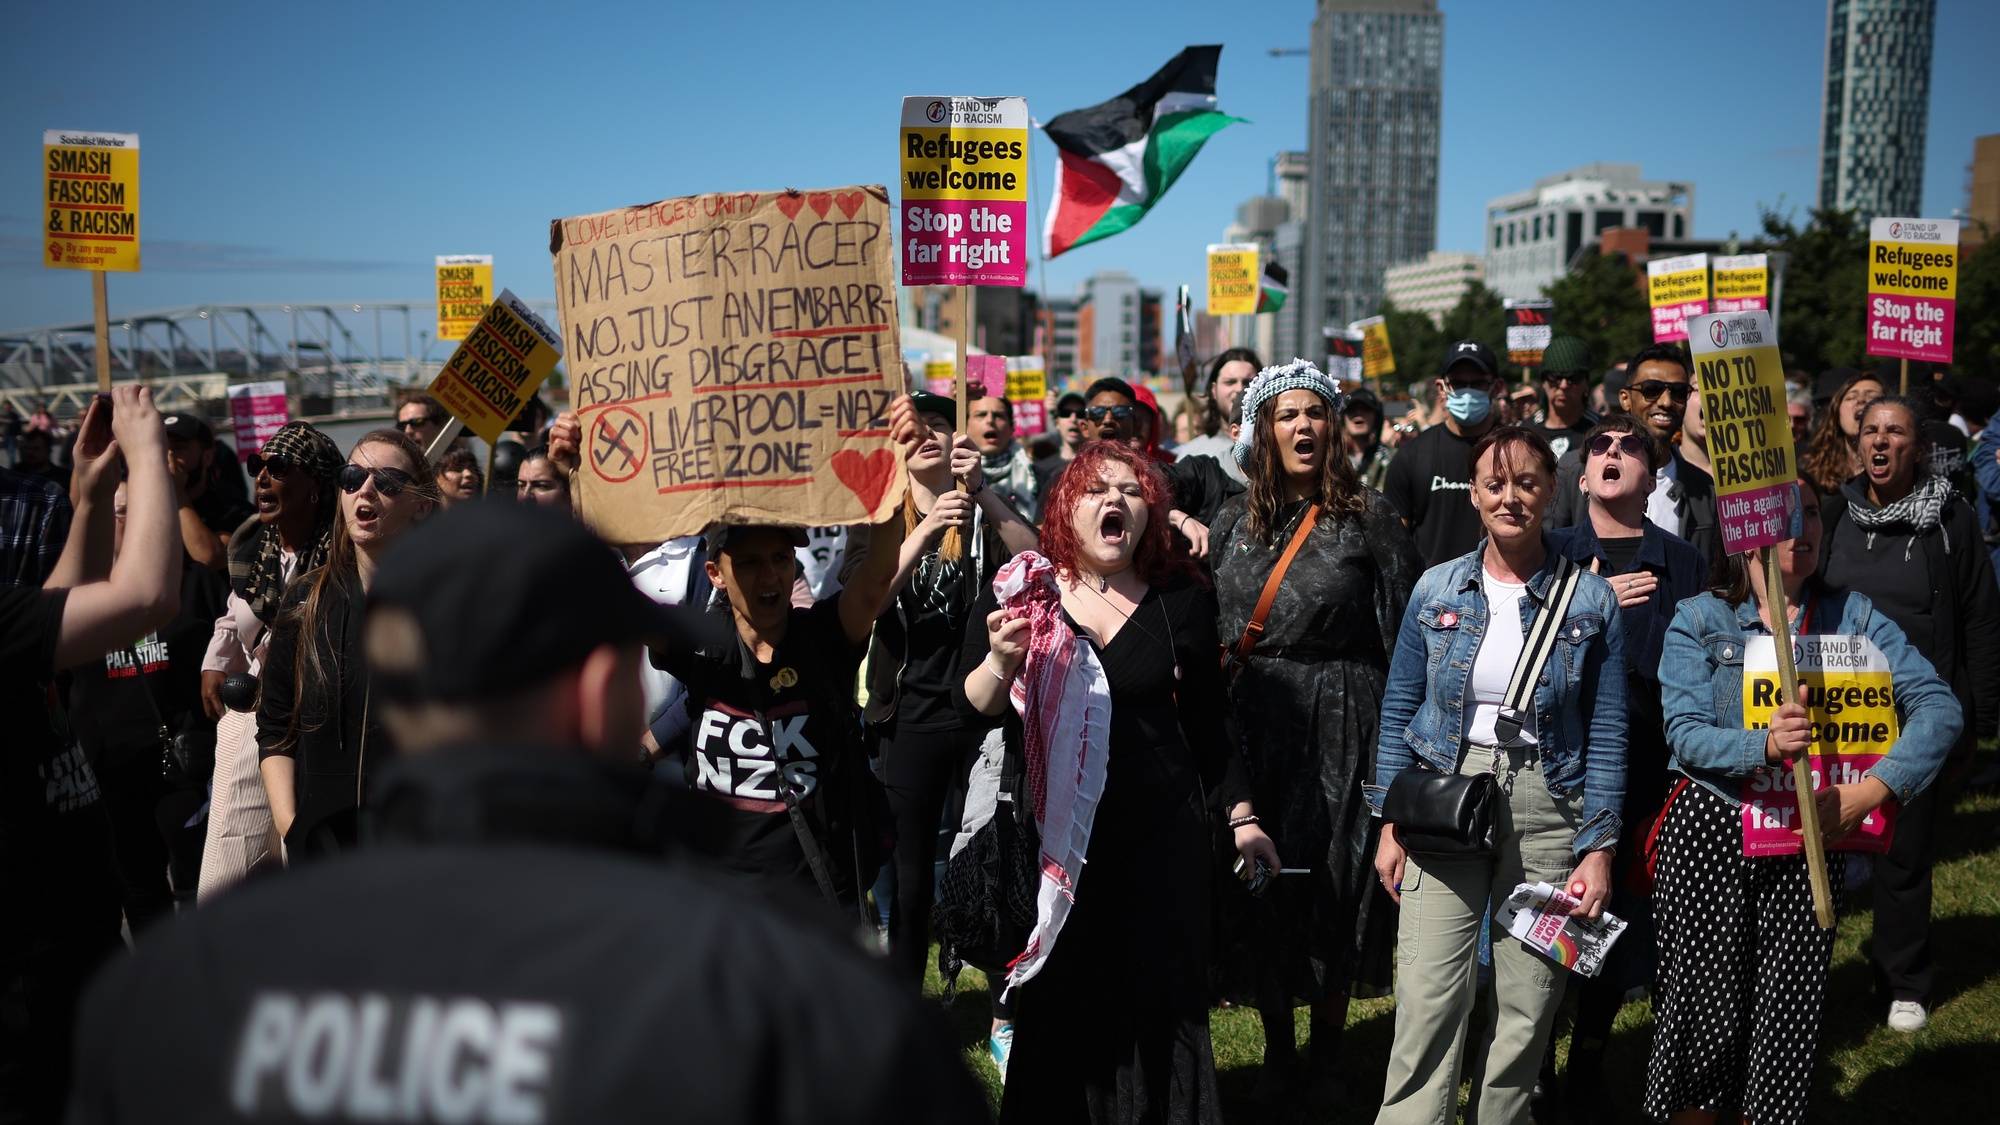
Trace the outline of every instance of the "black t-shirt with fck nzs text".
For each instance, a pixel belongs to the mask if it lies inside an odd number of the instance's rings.
[[[651,659],[687,685],[691,736],[684,766],[686,783],[699,796],[681,816],[683,841],[726,869],[754,877],[794,883],[817,894],[817,884],[787,808],[783,786],[788,787],[828,857],[833,884],[843,900],[853,894],[852,844],[843,831],[849,810],[839,807],[844,770],[862,767],[854,680],[864,650],[844,632],[837,594],[804,609],[792,608],[785,634],[769,662],[759,661],[737,634],[728,605],[679,615],[683,635]]]

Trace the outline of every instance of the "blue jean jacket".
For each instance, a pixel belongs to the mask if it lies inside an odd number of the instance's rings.
[[[1534,694],[1535,727],[1546,785],[1559,798],[1582,792],[1581,821],[1572,847],[1575,855],[1614,847],[1621,828],[1620,811],[1624,797],[1627,718],[1623,633],[1614,595],[1605,579],[1584,573]],[[1388,787],[1404,769],[1422,765],[1444,772],[1454,772],[1462,754],[1469,678],[1488,621],[1480,571],[1484,539],[1471,553],[1429,569],[1417,583],[1402,622],[1386,685],[1376,760],[1376,784],[1363,789],[1373,811],[1379,816]],[[1523,635],[1546,596],[1559,555],[1551,549],[1542,568],[1529,580],[1521,606]]]
[[[1712,592],[1682,602],[1669,629],[1661,663],[1662,703],[1674,768],[1732,804],[1740,804],[1740,779],[1774,767],[1765,760],[1766,731],[1744,729],[1742,709],[1743,644],[1746,636],[1768,634],[1753,598],[1733,607]],[[1860,593],[1812,591],[1811,633],[1868,636],[1888,660],[1901,733],[1891,752],[1867,773],[1885,783],[1900,801],[1908,801],[1934,780],[1964,726],[1958,699],[1922,654],[1909,645],[1901,629]]]

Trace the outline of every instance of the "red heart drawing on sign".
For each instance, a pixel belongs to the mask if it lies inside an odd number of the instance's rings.
[[[865,200],[864,192],[858,190],[836,194],[834,200],[846,217],[852,219],[861,208]]]
[[[822,218],[826,216],[833,202],[831,194],[823,192],[810,193],[805,197],[808,205]]]
[[[799,212],[804,201],[802,196],[794,194],[779,195],[775,201],[777,207],[789,219],[795,219]]]
[[[893,479],[896,466],[896,452],[885,448],[865,454],[849,449],[842,449],[832,455],[830,462],[836,475],[862,502],[867,512],[873,513]]]

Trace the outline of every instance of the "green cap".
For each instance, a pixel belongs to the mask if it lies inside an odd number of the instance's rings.
[[[1583,341],[1573,336],[1557,336],[1552,338],[1544,350],[1541,367],[1542,373],[1559,372],[1563,373],[1578,372],[1589,372],[1592,367],[1587,347]]]

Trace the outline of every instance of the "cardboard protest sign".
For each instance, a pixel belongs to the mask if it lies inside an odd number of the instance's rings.
[[[1687,317],[1709,313],[1709,288],[1708,255],[1693,254],[1650,261],[1647,265],[1653,336],[1656,343],[1688,339]]]
[[[290,420],[284,380],[273,380],[234,385],[228,388],[227,395],[231,412],[238,458],[244,461],[261,450],[266,441]]]
[[[1028,112],[1025,97],[918,96],[904,98],[898,147],[901,169],[902,284],[909,285],[955,285],[1024,286],[1027,276]]]
[[[1748,255],[1718,256],[1713,261],[1714,312],[1721,313],[1769,309],[1770,276],[1767,253],[1746,254]]]
[[[1352,329],[1336,329],[1330,327],[1323,329],[1328,355],[1326,374],[1338,381],[1347,384],[1359,383],[1363,378],[1364,364],[1365,333]]]
[[[1375,316],[1351,322],[1348,328],[1364,333],[1363,360],[1363,372],[1366,379],[1378,379],[1395,374],[1396,366],[1385,317]]]
[[[1812,739],[1808,748],[1813,792],[1834,784],[1856,783],[1891,750],[1899,735],[1891,670],[1886,657],[1868,637],[1860,635],[1799,635],[1792,643],[1799,684],[1804,685]],[[1798,789],[1791,769],[1770,769],[1756,772],[1741,782],[1743,854],[1752,857],[1797,854],[1800,850]],[[1746,637],[1743,650],[1742,710],[1747,730],[1768,730],[1771,716],[1784,699],[1773,636]],[[1895,801],[1872,811],[1852,834],[1829,845],[1832,849],[1879,853],[1888,851],[1893,835]]]
[[[485,313],[493,298],[493,260],[491,255],[441,255],[436,258],[437,339],[441,341],[464,340]]]
[[[1769,312],[1696,315],[1687,321],[1712,466],[1720,534],[1726,553],[1736,553],[1771,545],[1798,536],[1802,518],[1795,445],[1790,435],[1783,367]]]
[[[1259,294],[1258,249],[1254,244],[1214,244],[1207,247],[1208,314],[1215,316],[1255,314]]]
[[[905,492],[904,461],[889,439],[887,410],[904,388],[886,188],[867,186],[808,191],[752,192],[685,197],[554,221],[550,233],[557,297],[568,346],[572,400],[584,432],[579,489],[586,517],[612,542],[638,542],[696,533],[712,522],[769,523],[806,527],[879,522],[893,511]]]
[[[1959,223],[1949,220],[1879,218],[1871,221],[1867,281],[1866,355],[1949,364],[1953,356]]]
[[[559,335],[508,290],[502,292],[443,366],[427,392],[488,444],[495,443],[563,357]]]
[[[1503,302],[1506,316],[1505,339],[1509,363],[1526,368],[1541,367],[1544,352],[1552,336],[1553,301],[1546,298],[1509,299]]]
[[[139,211],[139,137],[135,134],[47,130],[44,134],[42,216],[44,240],[43,265],[52,268],[131,272],[140,270]]]

